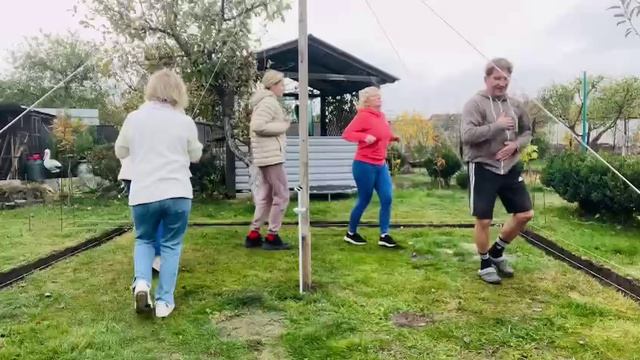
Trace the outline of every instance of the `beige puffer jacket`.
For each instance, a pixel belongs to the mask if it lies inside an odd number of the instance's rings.
[[[251,118],[250,127],[251,147],[254,165],[260,167],[282,163],[285,161],[286,143],[286,132],[290,125],[290,121],[279,102],[274,93],[269,90],[261,89],[256,92],[252,97],[250,103],[253,110]]]

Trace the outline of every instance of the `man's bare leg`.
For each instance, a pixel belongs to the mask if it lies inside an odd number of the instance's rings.
[[[506,259],[503,255],[506,248],[520,233],[526,226],[528,222],[532,219],[534,214],[532,210],[526,212],[514,214],[510,220],[503,227],[497,240],[489,250],[489,256],[492,262],[503,276],[512,277],[514,272]]]
[[[533,219],[534,214],[533,210],[522,213],[514,214],[509,221],[505,224],[500,233],[500,237],[503,241],[507,243],[511,243],[524,229],[528,223]]]
[[[490,245],[490,239],[489,241],[490,233],[490,229],[492,220],[488,220],[476,219],[474,231],[474,239],[478,253],[481,254],[485,254],[489,251]]]

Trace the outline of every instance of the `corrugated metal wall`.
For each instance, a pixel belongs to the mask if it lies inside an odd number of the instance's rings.
[[[309,137],[309,165],[311,190],[322,191],[326,189],[333,189],[338,190],[342,188],[347,189],[355,187],[351,168],[356,149],[356,144],[350,143],[338,137]],[[288,178],[289,187],[293,188],[299,184],[299,138],[291,136],[287,138],[287,153],[285,166]],[[249,170],[242,162],[236,160],[236,191],[249,191]]]

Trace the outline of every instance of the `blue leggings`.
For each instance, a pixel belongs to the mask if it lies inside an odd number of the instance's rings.
[[[370,202],[374,189],[378,195],[380,202],[380,206],[379,221],[381,234],[389,233],[391,207],[392,201],[392,182],[389,170],[387,164],[379,165],[375,165],[355,160],[352,167],[353,175],[357,186],[358,198],[356,204],[351,213],[349,225],[349,232],[355,233],[363,213]]]

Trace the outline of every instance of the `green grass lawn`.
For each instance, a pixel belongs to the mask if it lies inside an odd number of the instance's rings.
[[[296,251],[272,253],[242,248],[243,228],[201,228],[188,230],[176,297],[178,307],[169,319],[161,320],[135,316],[130,292],[132,235],[127,235],[30,277],[27,281],[0,292],[0,359],[492,359],[630,359],[640,353],[640,310],[639,305],[520,241],[510,249],[518,275],[499,287],[482,284],[475,275],[477,261],[466,231],[441,229],[400,230],[395,233],[406,244],[403,250],[385,250],[376,246],[352,247],[341,242],[343,229],[313,229],[313,276],[316,292],[302,296],[297,293],[297,255]],[[426,326],[415,329],[395,327],[390,318],[403,311],[424,315]],[[286,227],[284,235],[293,240],[296,227]],[[375,229],[364,229],[363,234],[372,240],[377,235]]]
[[[0,272],[47,255],[52,252],[77,244],[88,238],[121,224],[129,223],[129,213],[125,204],[120,201],[112,200],[95,201],[90,200],[74,199],[71,207],[63,206],[62,213],[59,204],[40,205],[12,210],[6,210],[0,211]],[[62,228],[60,220],[62,216]]]
[[[60,209],[58,205],[39,206],[8,211],[0,211],[0,240],[0,271],[46,255],[54,251],[72,245],[115,225],[130,222],[130,211],[123,200],[112,200],[100,201],[85,199],[75,199],[72,207],[63,207],[63,231],[60,231]],[[637,224],[622,227],[595,220],[585,220],[578,216],[574,206],[565,202],[552,192],[536,188],[532,195],[535,201],[536,217],[530,227],[554,240],[571,251],[593,260],[626,275],[640,279],[640,228]],[[392,223],[470,223],[474,220],[469,214],[467,192],[453,186],[449,189],[436,189],[423,172],[415,174],[398,176],[394,179],[396,186],[392,215]],[[249,198],[224,201],[196,201],[191,218],[193,222],[249,221],[253,213],[253,206]],[[326,220],[347,221],[355,199],[349,197],[329,202],[321,199],[313,200],[311,206],[311,219],[317,221]],[[363,220],[378,222],[378,202],[374,195],[372,203],[364,215]],[[496,222],[503,222],[507,217],[499,201],[496,205]],[[292,210],[297,200],[293,197],[285,220],[296,221],[296,216]],[[465,239],[470,239],[470,233],[465,233]],[[32,214],[31,229],[28,221]]]

